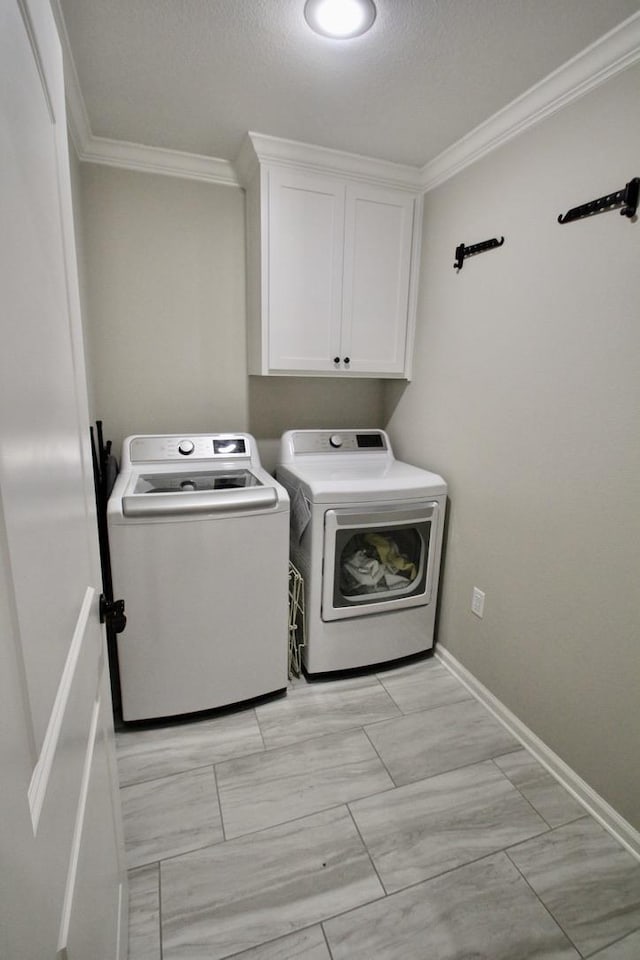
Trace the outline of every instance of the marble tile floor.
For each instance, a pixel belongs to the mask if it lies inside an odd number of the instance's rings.
[[[640,863],[622,847],[536,762],[436,659],[430,658],[377,673],[322,683],[293,682],[286,697],[202,721],[118,733],[117,742],[130,887],[130,960],[441,960],[636,960],[640,957]]]

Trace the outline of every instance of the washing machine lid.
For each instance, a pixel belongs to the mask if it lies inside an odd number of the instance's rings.
[[[206,516],[212,517],[289,510],[287,492],[262,468],[255,440],[250,434],[203,434],[175,435],[136,435],[125,438],[122,450],[121,468],[108,503],[107,512],[109,524],[125,523],[132,519],[146,520]]]
[[[182,516],[190,514],[226,514],[233,512],[253,511],[277,506],[279,498],[275,485],[264,483],[250,471],[229,469],[217,471],[184,471],[177,473],[160,472],[155,474],[142,473],[132,479],[128,490],[122,497],[122,515],[128,518]]]
[[[369,459],[358,462],[345,458],[334,458],[329,463],[318,458],[311,462],[298,462],[279,467],[276,475],[295,491],[299,487],[310,502],[333,504],[376,501],[418,500],[446,494],[447,486],[443,478],[438,475],[398,460],[383,460],[379,462]]]
[[[142,473],[138,475],[133,488],[133,495],[146,494],[185,493],[200,491],[212,491],[244,489],[264,485],[249,469],[224,469],[222,470],[200,470],[189,472],[182,471],[174,473]]]

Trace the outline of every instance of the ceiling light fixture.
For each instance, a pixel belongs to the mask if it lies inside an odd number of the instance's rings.
[[[336,39],[350,39],[363,35],[373,24],[376,17],[376,8],[373,0],[307,0],[304,10],[305,19],[313,31],[324,36]]]

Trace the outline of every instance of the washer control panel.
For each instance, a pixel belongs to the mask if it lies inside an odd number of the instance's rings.
[[[294,431],[293,436],[293,453],[298,454],[321,454],[328,453],[332,454],[362,452],[386,452],[388,448],[384,432],[378,430],[360,431],[347,430],[343,431],[332,431],[312,430],[310,431]]]
[[[177,435],[173,436],[143,436],[131,438],[129,445],[130,462],[150,462],[188,460],[201,460],[245,458],[251,457],[250,440],[248,436],[231,435],[197,436],[187,437]]]

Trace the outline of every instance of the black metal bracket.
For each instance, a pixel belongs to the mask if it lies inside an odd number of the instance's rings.
[[[123,632],[126,626],[125,605],[125,600],[120,600],[108,601],[103,593],[100,597],[99,613],[101,623],[106,623],[109,628],[116,634]]]
[[[565,215],[558,216],[558,222],[562,224],[612,210],[621,207],[620,214],[628,218],[633,218],[637,211],[639,196],[640,178],[636,177],[629,181],[624,189],[570,209]]]
[[[458,245],[455,252],[456,262],[453,266],[458,270],[462,269],[463,263],[466,258],[504,245],[504,236],[499,240],[495,238],[466,247],[464,243]]]

